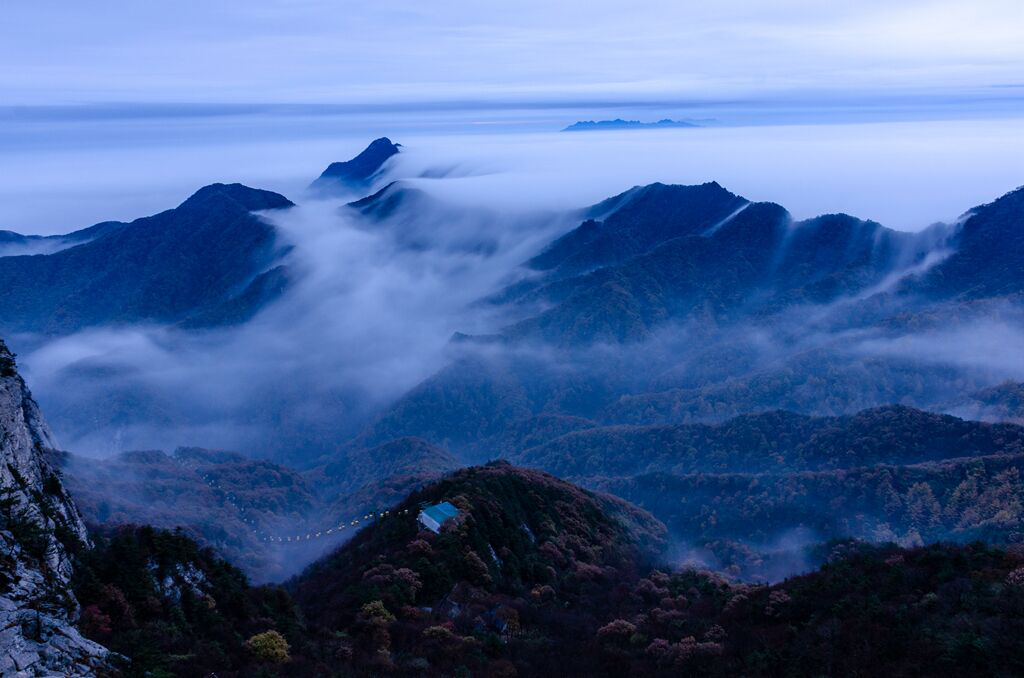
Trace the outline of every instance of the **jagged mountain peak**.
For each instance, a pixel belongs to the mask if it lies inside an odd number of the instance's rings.
[[[357,189],[366,188],[388,159],[400,152],[400,144],[396,144],[386,137],[382,137],[373,141],[361,152],[351,160],[331,163],[318,178],[309,187],[316,191],[329,191],[339,189]]]

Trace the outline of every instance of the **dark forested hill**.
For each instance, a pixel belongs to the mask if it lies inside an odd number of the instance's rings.
[[[841,417],[810,417],[784,412],[775,412],[741,416],[718,425],[673,425],[600,427],[573,432],[511,456],[515,461],[566,477],[606,475],[626,475],[659,471],[675,473],[718,473],[733,472],[772,473],[852,468],[880,464],[903,465],[960,457],[973,457],[997,454],[1024,454],[1024,427],[1010,424],[986,424],[892,405]]]
[[[500,638],[505,629],[537,627],[544,645],[571,638],[575,630],[558,620],[592,626],[611,602],[610,593],[619,582],[637,577],[662,547],[663,527],[645,513],[613,498],[592,494],[543,473],[498,463],[462,470],[410,496],[393,509],[394,516],[362,532],[347,545],[313,566],[289,586],[311,622],[330,630],[349,630],[352,667],[363,673],[384,670],[403,657],[430,652],[431,671],[435,673],[486,661],[484,651],[497,658],[508,655],[499,645],[488,651],[472,636]],[[436,536],[418,526],[415,517],[421,502],[450,501],[460,512]],[[395,633],[380,632],[394,624]],[[422,643],[438,647],[435,653]]]
[[[358,675],[445,675],[482,672],[486,675],[753,675],[868,675],[881,669],[892,675],[1004,675],[1004,667],[1024,665],[1017,638],[1024,602],[1024,556],[979,545],[901,549],[894,546],[871,547],[858,543],[833,543],[807,554],[821,569],[771,586],[737,585],[709,572],[656,570],[630,535],[642,534],[647,544],[660,533],[643,513],[603,500],[545,475],[496,464],[461,471],[399,504],[396,515],[364,530],[353,540],[287,586],[338,662],[337,670]],[[419,500],[455,502],[460,514],[436,534],[417,528],[413,518]]]
[[[388,516],[364,528],[354,539],[284,587],[252,587],[237,570],[182,535],[129,526],[94,534],[95,547],[78,557],[73,590],[82,604],[82,632],[124,655],[119,665],[130,675],[325,676],[563,675],[567,676],[786,675],[1013,675],[1024,663],[1019,637],[1024,631],[1024,556],[1019,549],[999,550],[979,544],[904,548],[847,541],[827,543],[806,552],[811,572],[770,585],[741,584],[705,570],[666,568],[651,559],[663,544],[663,527],[637,508],[580,489],[539,472],[494,464],[461,471],[399,502]],[[459,513],[436,534],[418,527],[415,516],[421,501],[452,500]]]
[[[974,299],[1018,293],[1024,290],[1024,276],[1021,263],[1024,252],[1024,186],[990,203],[969,210],[963,218],[955,243],[955,253],[931,271],[920,283],[920,288],[932,294]]]
[[[273,227],[252,212],[290,207],[292,203],[281,195],[237,185],[214,184],[199,190],[177,208],[115,227],[107,226],[87,242],[47,255],[0,257],[0,326],[11,331],[68,332],[93,325],[141,322],[178,322],[200,317],[208,325],[248,319],[274,292],[264,275],[282,254]]]

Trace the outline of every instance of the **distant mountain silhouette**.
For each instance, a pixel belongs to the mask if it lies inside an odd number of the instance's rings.
[[[564,128],[562,132],[592,131],[626,129],[674,128],[692,128],[700,126],[692,122],[671,120],[666,118],[653,122],[643,122],[635,120],[626,120],[620,119],[596,121],[579,121]]]
[[[400,145],[392,142],[386,136],[373,141],[370,145],[354,158],[348,161],[332,163],[311,185],[310,189],[319,192],[329,192],[341,189],[353,190],[367,188],[371,183],[372,179],[378,172],[387,160],[399,152]]]
[[[202,188],[176,208],[127,223],[108,222],[69,235],[85,242],[48,255],[0,257],[0,326],[9,331],[69,332],[93,325],[147,321],[207,326],[245,320],[282,289],[282,269],[272,269],[282,253],[273,227],[252,212],[290,207],[294,204],[281,195],[236,184],[215,184]]]

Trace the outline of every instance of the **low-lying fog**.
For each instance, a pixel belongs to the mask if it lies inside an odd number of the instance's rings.
[[[329,451],[374,411],[441,367],[449,339],[455,331],[486,332],[489,312],[471,303],[497,288],[509,271],[570,224],[565,215],[512,213],[477,215],[468,221],[442,207],[430,223],[437,229],[424,246],[406,247],[397,229],[358,221],[341,200],[313,200],[296,208],[265,215],[294,248],[287,260],[298,280],[286,295],[242,327],[188,333],[160,327],[96,328],[45,342],[23,337],[22,345],[36,346],[22,356],[25,372],[64,446],[77,452],[100,455],[117,449],[171,448],[188,443],[294,458]],[[487,247],[470,249],[462,246],[469,237]]]
[[[426,134],[422,126],[406,135],[366,125],[332,135],[329,123],[319,119],[307,137],[284,125],[281,119],[219,136],[229,119],[174,120],[162,133],[148,133],[163,121],[34,121],[18,125],[71,125],[60,133],[75,138],[75,125],[84,137],[65,147],[27,140],[0,159],[6,182],[0,189],[0,226],[25,232],[58,233],[105,219],[130,219],[174,206],[196,188],[212,181],[235,181],[283,192],[300,207],[267,216],[295,248],[290,261],[300,280],[280,301],[242,328],[189,334],[162,328],[95,329],[50,341],[13,337],[28,379],[65,449],[98,456],[125,449],[203,445],[292,459],[320,455],[354,433],[380,408],[447,363],[452,332],[484,333],[498,329],[508,320],[472,302],[502,287],[518,264],[580,220],[569,210],[591,204],[636,184],[717,182],[750,199],[780,202],[798,218],[840,210],[910,231],[954,218],[973,205],[989,201],[1022,182],[1019,159],[1024,156],[1024,119],[755,126],[589,133],[515,132],[468,132],[473,120],[463,118],[460,132]],[[352,158],[373,136],[386,132],[404,148],[390,165],[388,178],[416,177],[410,183],[439,199],[443,206],[419,221],[415,248],[389,228],[370,228],[340,207],[345,200],[311,200],[302,189],[331,161]],[[928,361],[962,363],[962,352],[951,357],[911,341],[868,337],[863,345],[874,354],[923,354]],[[991,356],[979,368],[997,370],[987,342],[978,338],[977,352]],[[971,332],[957,334],[957,347],[971,350]],[[1016,377],[1020,362],[1006,355]]]

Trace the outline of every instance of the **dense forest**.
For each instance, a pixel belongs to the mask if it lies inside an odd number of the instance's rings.
[[[540,467],[560,476],[625,475],[648,472],[689,473],[757,472],[768,473],[845,469],[881,464],[906,465],[952,458],[1024,453],[1024,429],[1015,425],[978,423],[893,405],[864,411],[855,415],[840,417],[807,417],[783,411],[741,416],[719,425],[620,426],[593,428],[561,436],[546,444],[514,454],[512,458],[527,465]]]
[[[649,515],[612,498],[587,492],[542,473],[498,463],[460,471],[414,494],[343,547],[282,588],[249,586],[242,574],[184,536],[138,527],[97,535],[97,549],[81,556],[76,591],[83,605],[82,628],[90,636],[131,657],[123,662],[126,675],[312,676],[531,675],[707,675],[711,676],[948,675],[1011,676],[1024,670],[1024,552],[1018,547],[1002,550],[980,544],[905,547],[836,541],[807,550],[817,570],[770,585],[743,584],[709,571],[665,569],[652,546],[661,543],[665,529]],[[413,516],[420,503],[444,499],[454,502],[460,512],[436,534],[418,527]]]
[[[205,676],[214,671],[229,676],[269,676],[281,675],[268,669],[277,660],[249,642],[270,630],[286,643],[299,644],[304,632],[300,614],[285,591],[275,587],[252,587],[243,573],[208,549],[203,549],[185,535],[144,527],[123,526],[94,534],[95,547],[80,554],[74,583],[75,593],[82,607],[79,625],[84,634],[123,656],[114,665],[125,677]]]

